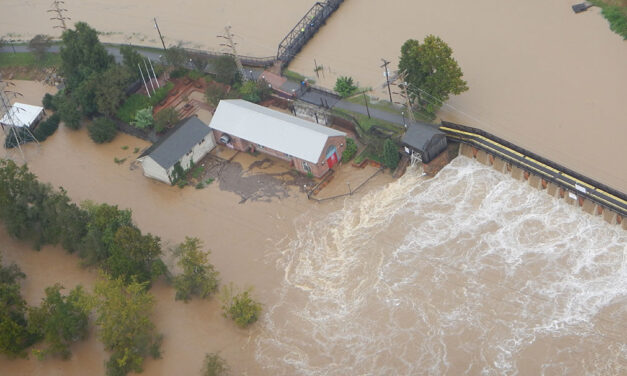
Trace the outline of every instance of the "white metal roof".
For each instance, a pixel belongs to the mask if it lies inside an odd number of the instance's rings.
[[[3,125],[10,125],[18,127],[29,126],[31,125],[43,110],[43,107],[20,103],[15,102],[9,112],[4,115],[0,121]],[[10,121],[11,117],[13,121]]]
[[[221,100],[213,116],[210,126],[211,128],[228,134],[290,155],[316,164],[329,137],[336,136],[345,136],[345,133],[302,119],[242,100]]]

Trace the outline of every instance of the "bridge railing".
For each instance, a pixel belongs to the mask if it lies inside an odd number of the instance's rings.
[[[281,61],[282,66],[286,66],[296,55],[311,38],[324,24],[328,18],[339,6],[345,0],[328,0],[325,2],[316,2],[305,15],[304,15],[279,44],[276,59]]]

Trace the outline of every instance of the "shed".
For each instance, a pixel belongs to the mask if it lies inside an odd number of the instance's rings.
[[[317,177],[321,176],[340,160],[345,147],[345,133],[337,130],[242,100],[221,100],[213,116],[211,124],[216,139],[227,146],[241,151],[256,150],[291,162],[297,170],[306,173],[310,173]]]
[[[142,164],[144,175],[161,181],[169,184],[173,182],[172,171],[178,162],[183,169],[188,169],[192,166],[192,162],[196,163],[215,147],[215,141],[208,125],[203,122],[195,116],[184,119],[181,121],[161,139],[143,152],[138,159]]]
[[[32,128],[42,119],[45,114],[43,107],[20,103],[16,102],[0,120],[0,124],[3,126],[24,127]]]
[[[413,122],[414,123],[409,124],[408,128],[401,140],[407,154],[418,153],[423,163],[428,163],[446,149],[447,145],[446,135],[435,126],[429,124]]]

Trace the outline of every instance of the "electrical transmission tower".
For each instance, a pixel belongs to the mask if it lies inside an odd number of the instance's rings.
[[[67,12],[67,9],[61,8],[65,1],[59,0],[55,0],[51,5],[51,9],[47,10],[47,12],[52,13],[56,13],[56,17],[49,18],[52,20],[56,20],[60,22],[60,25],[53,26],[55,28],[60,28],[64,31],[68,30],[67,29],[66,20],[72,19],[64,15],[64,12]]]
[[[239,71],[243,81],[248,81],[250,77],[247,77],[239,56],[236,49],[236,44],[233,40],[234,35],[230,32],[231,26],[225,26],[225,35],[218,35],[218,37],[226,39],[229,43],[221,43],[220,45],[230,48],[237,67]]]
[[[21,109],[19,107],[11,105],[8,95],[16,97],[23,94],[5,89],[9,86],[15,86],[9,82],[3,82],[0,76],[0,118],[5,119],[6,123],[1,125],[3,131],[5,136],[5,147],[7,150],[7,157],[9,154],[9,150],[12,148],[6,146],[13,144],[18,149],[23,161],[27,162],[23,151],[21,145],[28,142],[33,141],[39,145],[38,141],[30,130],[29,124],[21,124],[18,113]]]

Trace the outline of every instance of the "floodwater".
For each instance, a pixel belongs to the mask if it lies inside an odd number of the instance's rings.
[[[138,45],[157,47],[162,46],[153,18],[157,19],[159,27],[167,47],[182,42],[188,47],[220,51],[225,40],[217,37],[224,34],[224,26],[231,25],[239,54],[261,57],[276,56],[278,44],[314,3],[310,0],[266,0],[262,1],[242,0],[235,1],[225,0],[180,0],[176,1],[156,0],[138,0],[130,2],[123,0],[65,0],[62,7],[68,10],[64,14],[71,19],[67,26],[79,21],[84,21],[102,33],[100,37],[101,41],[116,43],[130,43]],[[60,36],[59,21],[49,19],[55,15],[46,11],[51,8],[51,2],[28,0],[3,0],[0,16],[0,36],[11,34],[14,39],[29,40],[35,35],[42,33],[54,36]]]
[[[535,375],[618,375],[627,372],[627,305],[627,233],[618,226],[609,225],[600,218],[582,214],[580,210],[467,157],[458,157],[433,179],[426,179],[414,168],[399,180],[358,200],[347,200],[342,208],[315,218],[305,214],[295,220],[296,236],[285,246],[276,262],[283,278],[275,304],[269,307],[263,323],[264,330],[256,341],[256,358],[274,374],[323,375],[373,374],[380,375],[440,374]]]
[[[627,97],[627,45],[620,36],[612,32],[596,6],[576,16],[570,7],[576,2],[569,0],[544,1],[540,0],[521,1],[483,0],[476,1],[406,0],[377,1],[373,0],[348,0],[343,3],[326,24],[295,58],[289,68],[313,78],[322,86],[333,87],[337,76],[351,76],[363,87],[372,87],[374,96],[388,100],[381,58],[391,61],[390,68],[396,71],[402,44],[408,39],[423,40],[428,33],[440,36],[452,49],[470,89],[465,93],[452,97],[439,113],[441,119],[481,128],[621,191],[627,193],[627,174],[624,167],[627,133],[627,107],[624,102]],[[319,79],[314,72],[314,60],[325,68]],[[396,95],[394,101],[402,102]]]

